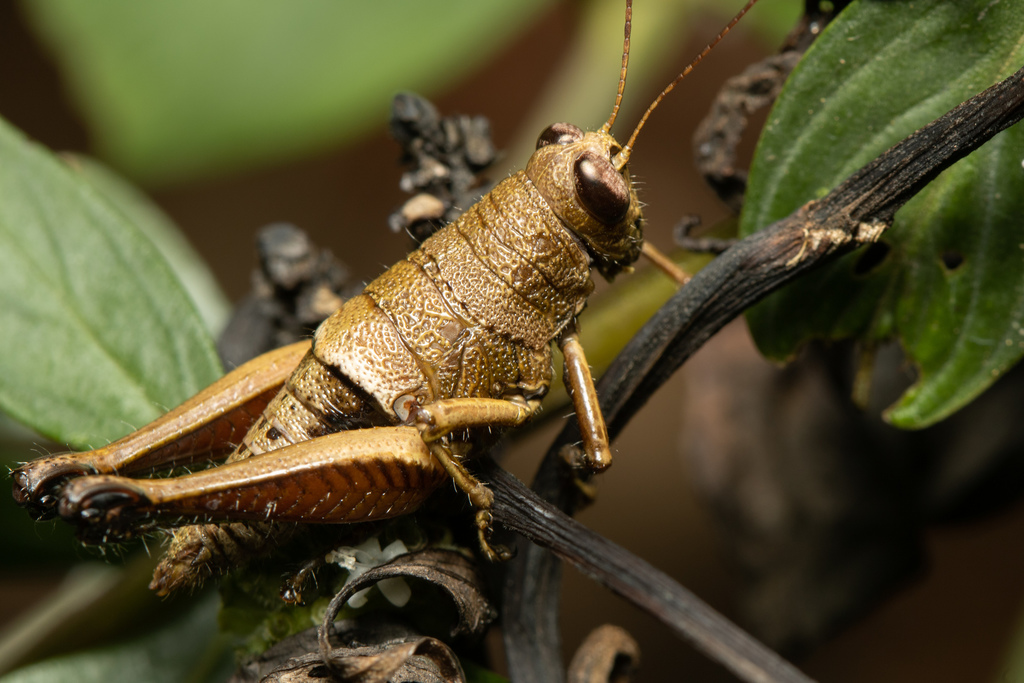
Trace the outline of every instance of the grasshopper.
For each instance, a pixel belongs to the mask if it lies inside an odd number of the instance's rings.
[[[593,288],[592,267],[609,280],[644,254],[671,272],[658,252],[643,242],[641,208],[627,168],[633,145],[649,114],[756,2],[751,0],[704,51],[654,100],[624,146],[610,134],[621,103],[627,70],[632,7],[627,0],[622,67],[612,114],[600,130],[586,133],[570,123],[555,123],[542,132],[526,168],[508,177],[468,210],[371,283],[319,326],[312,339],[267,353],[243,365],[156,421],[102,449],[44,457],[14,471],[13,497],[37,517],[58,515],[79,526],[83,540],[103,543],[128,538],[158,523],[180,524],[150,586],[160,594],[196,584],[268,548],[295,527],[281,523],[350,523],[390,518],[411,512],[449,478],[474,505],[480,547],[490,560],[507,559],[509,551],[490,544],[492,493],[466,467],[470,457],[502,430],[521,426],[537,413],[552,376],[552,343],[557,343],[565,359],[565,374],[583,439],[576,463],[595,472],[609,467],[612,457],[591,374],[577,335],[576,320]],[[144,473],[226,457],[226,463],[174,478],[139,478]]]

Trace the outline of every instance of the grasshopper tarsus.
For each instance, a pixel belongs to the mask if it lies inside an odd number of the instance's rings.
[[[145,516],[139,509],[144,509],[149,503],[143,492],[122,478],[103,475],[93,475],[72,480],[63,489],[57,511],[64,520],[78,527],[80,539],[86,542],[96,542],[114,540],[126,540],[135,535],[137,523]]]
[[[67,453],[48,457],[28,463],[14,471],[12,478],[12,495],[16,503],[27,510],[34,519],[39,520],[53,518],[57,513],[57,507],[61,500],[61,492],[66,482],[95,472],[92,468],[78,461],[76,453]]]
[[[492,544],[490,540],[493,533],[493,515],[489,509],[479,509],[475,516],[475,523],[478,534],[478,544],[487,559],[492,563],[507,562],[515,557],[515,549],[499,544]]]

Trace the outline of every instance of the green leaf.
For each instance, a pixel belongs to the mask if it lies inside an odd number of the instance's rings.
[[[225,681],[234,668],[232,655],[225,639],[217,635],[216,622],[217,601],[211,596],[184,617],[146,636],[115,646],[47,660],[19,670],[0,678],[1,683],[106,683],[114,681],[145,681],[149,683],[178,683],[182,682]]]
[[[499,49],[535,16],[544,1],[506,2],[395,0],[383,3],[324,0],[176,0],[172,2],[138,2],[134,0],[34,0],[21,4],[55,54],[105,157],[136,177],[155,182],[181,179],[289,157],[355,138],[369,127],[386,121],[391,98],[399,90],[431,91],[465,74]]]
[[[77,155],[64,155],[64,159],[117,208],[123,212],[129,221],[151,240],[166,260],[192,299],[207,327],[214,336],[218,335],[226,323],[230,312],[230,305],[209,267],[201,258],[171,219],[141,191],[101,163],[88,157]]]
[[[508,683],[508,679],[493,672],[469,660],[462,659],[461,663],[468,683]]]
[[[751,311],[748,318],[759,347],[771,358],[786,358],[808,339],[856,337],[870,343],[896,336],[919,371],[918,381],[886,415],[895,425],[916,429],[936,422],[970,401],[1024,355],[1024,235],[1022,231],[1024,131],[1020,124],[1000,134],[977,152],[950,168],[900,211],[880,246],[847,255],[777,293]],[[852,4],[818,39],[791,77],[774,108],[756,152],[740,231],[745,236],[829,191],[851,173],[918,128],[1018,69],[1024,61],[1024,13],[1020,2],[929,0],[890,2],[861,0]]]
[[[79,447],[102,444],[148,422],[165,409],[177,404],[217,378],[222,371],[211,338],[184,289],[155,247],[90,184],[4,122],[0,121],[0,236],[0,338],[0,410],[57,441]]]
[[[1009,643],[1005,646],[1004,661],[1003,665],[997,668],[998,674],[992,681],[996,683],[1007,681],[1024,680],[1024,614],[1020,614],[1020,608],[1018,608],[1017,622],[1009,638]]]

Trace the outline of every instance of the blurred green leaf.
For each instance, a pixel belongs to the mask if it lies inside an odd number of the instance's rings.
[[[520,136],[506,151],[511,163],[525,163],[536,146],[537,135],[554,121],[569,121],[585,129],[599,128],[608,117],[614,98],[621,61],[620,43],[623,29],[624,2],[595,1],[580,3],[577,31],[573,35],[563,63],[551,65],[551,73],[532,107],[519,126]],[[742,5],[740,1],[724,3],[719,0],[662,0],[658,2],[638,4],[633,13],[628,83],[615,128],[623,143],[649,102],[640,95],[654,86],[667,86],[666,73],[683,70],[686,61],[676,62],[681,43],[699,20],[706,23],[709,14],[724,25]],[[753,33],[766,45],[777,46],[802,12],[802,0],[774,0],[770,3],[761,3],[747,15],[736,30]],[[710,41],[714,32],[697,37]]]
[[[992,683],[1003,683],[1009,681],[1015,681],[1024,680],[1024,612],[1018,618],[1017,623],[1010,636],[1006,649],[1003,666],[999,667],[997,676],[993,678]]]
[[[892,423],[908,428],[921,428],[945,417],[974,398],[1024,354],[1024,254],[1022,168],[1024,129],[1019,125],[997,136],[980,150],[948,170],[902,210],[880,246],[850,254],[777,293],[751,311],[748,319],[761,350],[771,358],[786,358],[808,339],[857,337],[870,342],[896,336],[919,371],[919,380],[887,414]],[[822,195],[894,143],[1019,68],[1024,61],[1024,15],[1018,2],[931,0],[893,2],[863,1],[853,3],[818,39],[790,79],[770,115],[753,164],[741,230],[744,236]]]
[[[179,403],[222,373],[210,334],[166,261],[148,240],[90,184],[4,122],[0,121],[0,272],[0,349],[0,409],[55,441],[79,447],[105,443],[155,418],[162,410]]]
[[[148,635],[119,645],[51,659],[24,668],[0,678],[1,683],[107,683],[118,681],[145,681],[149,683],[168,683],[222,681],[229,677],[234,667],[233,656],[224,638],[218,636],[216,622],[217,599],[211,596],[184,617]]]
[[[226,324],[231,306],[211,271],[171,219],[148,197],[136,187],[96,160],[80,155],[62,155],[68,164],[98,190],[118,209],[122,211],[129,222],[151,240],[166,260],[192,299],[210,332],[216,337]]]
[[[463,659],[461,663],[468,683],[508,683],[508,679],[470,661]]]
[[[332,594],[327,596],[321,595],[321,576],[317,576],[317,584],[303,595],[304,605],[287,604],[281,599],[282,573],[287,571],[288,563],[276,563],[272,560],[268,563],[245,567],[220,580],[221,609],[218,618],[221,632],[235,637],[240,643],[239,651],[244,656],[257,656],[281,640],[321,624]],[[339,591],[343,581],[331,586]]]
[[[533,18],[544,1],[504,2],[394,0],[386,3],[356,3],[331,0],[177,0],[173,2],[138,2],[134,0],[32,0],[21,5],[55,54],[105,157],[134,176],[153,182],[176,180],[283,158],[355,138],[369,127],[386,121],[392,95],[399,90],[431,91],[479,66]]]
[[[799,0],[777,0],[773,2],[760,4],[744,18],[740,25],[746,30],[754,31],[765,46],[771,50],[777,50],[802,17],[806,3]],[[726,8],[722,3],[714,3],[724,18],[738,10],[741,3],[736,3],[735,7]]]

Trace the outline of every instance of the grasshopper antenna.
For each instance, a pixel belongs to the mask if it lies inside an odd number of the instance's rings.
[[[722,30],[675,79],[667,85],[646,110],[624,147],[612,160],[614,167],[621,172],[630,158],[633,146],[640,131],[653,111],[674,87],[690,73],[712,50],[739,21],[758,0],[748,0],[747,4],[740,10]],[[626,6],[622,63],[616,97],[611,115],[602,128],[602,132],[609,133],[619,111],[624,90],[627,71],[630,43],[632,8],[632,0],[627,0]],[[665,254],[645,240],[641,253],[656,267],[681,286],[689,281],[690,275],[681,269]]]
[[[601,129],[601,133],[609,133],[617,117],[623,96],[627,74],[630,46],[632,9],[632,0],[626,0],[622,61],[616,96],[610,117]],[[642,249],[642,254],[671,279],[681,286],[686,284],[691,277],[681,269],[666,255],[648,242],[644,242]],[[622,166],[616,165],[617,170],[621,170]]]
[[[615,121],[619,111],[624,92],[629,56],[630,44],[632,9],[632,0],[627,0],[626,5],[624,28],[624,36],[622,61],[616,96],[611,114],[608,120],[601,128],[601,132],[605,133],[609,133]]]
[[[642,117],[625,145],[612,161],[617,170],[621,170],[626,164],[630,158],[633,146],[640,131],[653,111],[661,102],[669,92],[697,66],[739,21],[758,0],[748,0],[747,4],[742,8],[722,30],[673,81],[668,84],[650,105]],[[624,88],[625,75],[628,58],[629,36],[632,6],[631,0],[627,0],[626,25],[626,35],[619,89],[611,117],[603,130],[607,131],[616,117]]]

